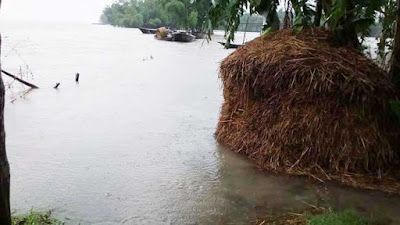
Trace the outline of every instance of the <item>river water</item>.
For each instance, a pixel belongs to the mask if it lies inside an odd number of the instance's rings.
[[[7,147],[12,176],[11,189],[12,208],[15,214],[22,214],[31,210],[52,210],[54,216],[72,224],[247,224],[266,213],[303,208],[308,204],[328,203],[340,208],[350,207],[385,218],[397,225],[400,221],[400,198],[378,192],[361,191],[332,184],[321,184],[307,179],[270,174],[260,171],[244,158],[235,154],[216,143],[213,136],[222,102],[221,85],[217,75],[219,62],[232,51],[223,49],[215,40],[223,40],[221,35],[215,36],[211,42],[198,41],[186,44],[157,41],[150,35],[142,35],[139,30],[84,24],[67,24],[3,22],[0,25],[3,38],[2,68],[17,75],[20,70],[23,77],[39,86],[38,90],[24,92],[24,87],[5,77],[7,88],[5,119],[7,135]],[[81,73],[80,84],[74,83],[75,72]],[[254,33],[245,35],[250,39],[259,35]],[[56,83],[61,83],[59,89],[52,89]],[[239,34],[238,43],[243,34]]]

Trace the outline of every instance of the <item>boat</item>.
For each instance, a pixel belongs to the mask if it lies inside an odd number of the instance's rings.
[[[142,33],[145,34],[156,34],[157,29],[143,28],[139,28]]]
[[[186,32],[184,32],[180,31],[182,32],[175,32],[171,34],[172,38],[172,41],[181,42],[191,42],[195,40],[196,38],[196,36]]]
[[[217,42],[222,45],[227,49],[236,49],[240,47],[241,46],[243,46],[238,44],[234,44],[230,43],[229,46],[230,47],[227,47],[225,42]]]
[[[206,37],[206,33],[204,32],[192,32],[190,33],[196,37],[196,39],[205,39]]]
[[[161,37],[157,35],[154,35],[154,38],[158,40],[168,41],[172,41],[172,37],[170,34],[165,37]]]

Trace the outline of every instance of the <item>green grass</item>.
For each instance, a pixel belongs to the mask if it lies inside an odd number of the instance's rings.
[[[13,217],[12,220],[12,225],[64,225],[64,223],[58,220],[51,217],[51,211],[43,213],[31,211],[29,215],[17,217]]]
[[[367,219],[360,216],[354,211],[352,210],[345,210],[347,211],[339,212],[330,212],[326,214],[321,215],[311,216],[308,223],[310,225],[368,225],[370,224]]]

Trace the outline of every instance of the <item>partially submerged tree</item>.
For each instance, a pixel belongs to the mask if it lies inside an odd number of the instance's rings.
[[[5,138],[4,121],[4,97],[5,91],[3,81],[0,75],[0,224],[9,225],[11,224],[10,203],[10,174],[9,165],[6,152]],[[1,54],[1,34],[0,36],[0,56]],[[0,1],[0,9],[1,7],[1,0]],[[0,69],[1,71],[1,64]]]

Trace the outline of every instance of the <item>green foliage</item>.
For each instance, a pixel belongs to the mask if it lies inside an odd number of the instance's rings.
[[[312,18],[314,17],[315,13],[315,12],[311,7],[311,5],[307,3],[309,1],[305,0],[298,0],[300,1],[293,0],[292,3],[293,8],[295,12],[296,18],[295,16],[294,26],[297,27],[311,26],[312,22]]]
[[[258,14],[265,17],[266,25],[263,29],[267,28],[271,33],[281,28],[280,23],[285,22],[285,25],[292,27],[294,32],[299,32],[305,27],[318,25],[330,30],[335,34],[335,39],[338,45],[351,46],[362,50],[361,45],[365,38],[371,35],[379,36],[378,43],[378,52],[380,66],[386,70],[389,70],[391,58],[391,53],[394,47],[393,43],[396,20],[397,5],[397,0],[318,0],[323,7],[319,15],[316,9],[317,0],[215,0],[208,14],[207,21],[207,28],[211,30],[220,25],[221,18],[226,18],[224,23],[227,35],[227,42],[234,40],[234,32],[238,29],[240,20],[238,19],[246,12],[250,12],[250,14]],[[316,17],[321,19],[321,23],[313,21]],[[278,9],[286,11],[279,14]],[[284,17],[276,15],[278,15],[287,15]]]
[[[351,210],[348,210],[343,212],[337,213],[332,212],[327,214],[314,216],[310,217],[308,225],[367,225],[369,224],[368,220],[364,218],[359,216],[355,211]]]
[[[266,28],[262,34],[263,35],[264,35],[270,32],[271,30],[271,29],[269,26],[267,29]]]
[[[12,220],[12,225],[64,225],[65,223],[51,217],[51,212],[42,213],[31,211],[29,215],[18,217],[13,217]]]
[[[379,37],[378,42],[378,57],[377,62],[385,69],[389,69],[388,65],[389,65],[390,52],[387,50],[392,50],[394,46],[393,41],[395,28],[396,14],[396,0],[389,0],[381,7],[380,14],[378,17],[379,23],[382,24],[382,31]]]
[[[162,26],[166,26],[178,28],[189,28],[200,30],[202,27],[211,4],[211,0],[147,0],[143,1],[131,0],[120,0],[105,8],[100,18],[101,22],[105,24],[110,24],[114,26],[129,27],[139,27],[143,26],[153,28],[157,28]]]
[[[198,15],[197,11],[192,11],[190,14],[188,20],[190,29],[191,28],[195,28],[198,22]]]
[[[176,27],[187,28],[186,5],[182,1],[178,0],[171,0],[165,5],[165,9],[167,10],[170,20],[170,21],[173,25],[174,23]]]
[[[161,19],[157,18],[153,18],[155,19],[150,19],[148,23],[149,27],[155,27],[153,28],[157,27],[160,27],[162,23]]]

